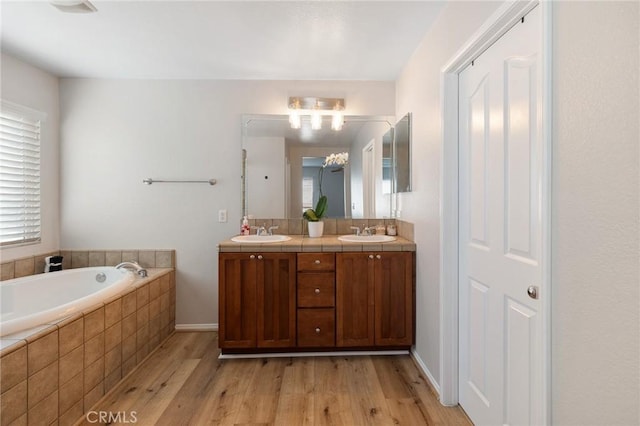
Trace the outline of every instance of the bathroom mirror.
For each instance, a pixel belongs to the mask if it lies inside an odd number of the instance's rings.
[[[411,113],[407,113],[404,117],[397,122],[394,131],[395,135],[394,142],[394,150],[393,154],[394,164],[394,192],[411,192]]]
[[[315,206],[319,195],[318,180],[319,172],[326,157],[331,154],[349,152],[349,162],[346,167],[332,166],[326,167],[322,173],[322,189],[328,200],[328,218],[391,218],[392,161],[392,147],[389,141],[393,138],[392,125],[395,121],[395,117],[381,116],[346,116],[342,129],[338,131],[331,130],[331,117],[324,117],[321,130],[312,130],[310,123],[303,118],[301,129],[292,129],[287,115],[245,115],[242,122],[243,176],[242,183],[243,199],[242,214],[259,218],[301,218],[304,209]]]

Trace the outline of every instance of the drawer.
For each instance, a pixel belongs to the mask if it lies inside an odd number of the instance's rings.
[[[331,308],[316,308],[314,309],[298,309],[297,326],[297,341],[299,347],[331,347],[335,346],[335,309]]]
[[[335,270],[335,253],[298,253],[297,258],[297,271],[331,271]]]
[[[297,278],[297,308],[322,307],[335,307],[335,274],[332,272],[316,272],[314,273],[298,273]]]

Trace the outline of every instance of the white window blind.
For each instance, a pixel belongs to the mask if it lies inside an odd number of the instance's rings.
[[[302,204],[303,212],[310,208],[313,208],[313,199],[314,179],[311,177],[303,177],[302,190],[303,188],[302,199]]]
[[[41,235],[40,155],[40,135],[43,114],[3,102],[0,111],[0,246],[30,243],[40,241]]]

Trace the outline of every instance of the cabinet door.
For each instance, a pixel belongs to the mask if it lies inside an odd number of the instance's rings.
[[[257,346],[266,348],[281,347],[294,347],[296,343],[296,265],[294,253],[267,253],[256,256],[257,267]]]
[[[367,253],[337,253],[336,258],[336,346],[341,347],[364,346],[374,346],[374,256]]]
[[[407,346],[413,343],[414,304],[413,289],[413,254],[406,252],[392,253],[385,252],[375,255],[375,345],[380,346]]]
[[[247,253],[220,253],[219,261],[219,348],[251,348],[256,346],[256,295],[256,260]]]

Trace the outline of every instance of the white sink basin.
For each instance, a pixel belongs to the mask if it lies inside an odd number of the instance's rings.
[[[281,242],[291,240],[291,237],[284,235],[269,235],[265,236],[251,235],[242,235],[231,238],[231,241],[239,243],[268,243]]]
[[[344,242],[369,243],[382,243],[386,242],[395,241],[397,237],[385,235],[374,235],[368,236],[358,235],[360,236],[354,235],[344,235],[337,238]]]

